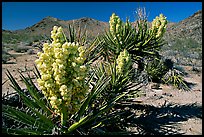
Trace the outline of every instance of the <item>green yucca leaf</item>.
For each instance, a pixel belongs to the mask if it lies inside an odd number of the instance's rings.
[[[128,33],[129,34],[125,37],[124,42],[126,44],[123,44],[128,46],[124,47],[130,50],[132,48],[128,47],[130,46],[135,42],[131,39],[133,35],[132,33],[134,32],[132,32]]]
[[[12,83],[15,88],[19,90],[21,90],[21,88],[20,87],[11,74],[8,70],[7,68],[7,73],[6,74],[9,79]]]
[[[145,41],[142,45],[143,46],[147,45],[147,43],[149,43],[152,38],[152,35],[150,38]]]
[[[154,53],[156,52],[145,51],[142,52],[152,55],[156,54]]]
[[[104,75],[102,75],[99,80],[98,80],[96,84],[93,88],[92,93],[93,91],[93,96],[92,94],[90,98],[92,99],[91,103],[95,98],[96,100],[97,95],[101,93],[105,88],[108,84],[110,80],[110,77],[108,77]]]
[[[116,79],[116,74],[117,76],[116,71],[116,62],[115,60],[113,64],[114,65],[110,64],[109,65],[111,69],[111,72],[112,76],[111,74],[112,77],[111,82],[112,80],[112,84]]]
[[[73,27],[71,29],[71,25],[68,26],[69,33],[69,37],[68,41],[72,43],[73,41],[74,43],[75,37],[75,32],[73,31],[75,31]]]
[[[51,129],[53,125],[50,120],[48,123],[48,121],[42,120],[42,116],[43,118],[46,116],[44,116],[35,110],[33,108],[32,111],[36,111],[36,113],[35,113],[37,116],[42,115],[39,117],[41,118],[37,120],[36,116],[34,117],[27,113],[22,111],[23,110],[19,110],[19,109],[4,105],[2,107],[3,111],[3,115],[11,119],[16,120],[20,122],[29,125],[27,126],[32,126],[36,122],[39,127],[38,131],[39,130],[44,131],[50,131],[47,129]]]
[[[20,75],[21,79],[22,79],[26,86],[30,94],[39,106],[49,115],[51,115],[51,111],[50,110],[46,105],[47,103],[43,101],[41,96],[40,96],[38,92],[39,92],[39,91],[35,85],[32,81],[29,75],[28,77],[28,81],[19,71]]]
[[[27,125],[30,126],[32,125],[30,124],[34,124],[32,123],[36,121],[31,121],[34,119],[29,119],[31,120],[24,118],[26,117],[22,117],[25,116],[21,114],[23,113],[20,111],[18,111],[22,113],[18,114],[20,113],[16,112],[16,110],[13,110],[13,111],[9,109],[10,112],[9,112],[4,109],[1,110],[6,111],[2,113],[4,117],[6,117],[13,120],[13,121],[17,121]]]
[[[77,122],[71,125],[68,129],[67,135],[68,134],[69,134],[79,127],[80,126],[87,122],[88,118],[89,118],[88,115],[82,118]]]
[[[92,129],[94,129],[98,127],[102,124],[102,120],[100,120],[100,122],[96,124],[96,125],[91,128]]]
[[[38,69],[37,70],[37,66],[34,64],[35,71],[33,71],[37,79],[42,77],[41,76],[41,75]],[[36,74],[36,72],[37,72],[37,73]]]
[[[16,81],[8,70],[7,69],[8,74],[7,72],[6,74],[11,82],[12,84],[13,85],[9,85],[16,91],[17,91],[17,92],[21,97],[25,104],[27,106],[31,108],[31,107],[35,108],[39,108],[38,104],[37,104],[34,102],[28,97],[26,95],[20,87]]]
[[[87,64],[90,64],[101,56],[102,52],[103,53],[101,45],[102,45],[103,41],[100,41],[98,37],[91,43],[90,42],[90,47],[88,47],[88,49],[86,51],[86,55],[88,55],[87,60],[86,59]]]
[[[33,130],[25,129],[14,129],[6,128],[2,128],[3,133],[14,135],[41,135],[42,133],[43,132]]]
[[[28,126],[32,125],[35,121],[36,119],[28,114],[26,114],[26,113],[16,109],[17,108],[9,107],[11,106],[2,105],[3,114],[8,117],[10,118],[14,118],[12,119],[17,120],[23,123],[28,125]]]
[[[54,125],[51,120],[51,119],[48,118],[44,115],[46,114],[41,114],[41,113],[37,111],[32,108],[32,111],[39,117],[41,121],[44,125],[45,127],[46,125],[47,130],[50,129],[51,129],[55,126]]]
[[[98,111],[95,115],[90,116],[92,117],[86,122],[90,122],[96,119],[98,116],[107,111],[115,105],[117,101],[128,93],[129,92],[124,92],[124,93],[118,96],[111,100],[112,101],[107,102],[107,104],[103,106],[99,109],[99,113]]]
[[[114,42],[113,38],[110,38],[110,35],[105,35],[103,38],[107,44],[108,45],[104,45],[109,47],[107,48],[113,51],[117,50],[116,49],[114,45],[116,45],[115,40]]]
[[[106,75],[102,75],[99,80],[98,80],[96,84],[91,91],[83,103],[78,113],[77,120],[79,120],[87,108],[94,99],[96,99],[97,95],[101,93],[107,85],[109,83],[110,79],[110,78],[104,76]]]
[[[51,114],[50,110],[46,107],[45,102],[42,101],[41,98],[37,92],[38,92],[37,88],[35,87],[34,83],[32,83],[30,76],[29,78],[29,82],[20,72],[20,76],[25,84],[26,84],[28,90],[30,94],[34,100],[32,100],[25,95],[25,94],[18,85],[14,78],[13,77],[10,73],[8,70],[8,75],[7,75],[12,82],[13,85],[10,86],[13,87],[19,94],[22,98],[26,106],[30,108],[34,114],[35,114],[39,117],[41,121],[46,127],[47,128],[51,126],[53,126],[53,124],[44,114],[40,114],[36,109],[41,109],[41,108],[45,110],[45,112],[49,115]],[[31,122],[32,124],[34,123],[32,122]],[[20,118],[22,118],[21,116]]]

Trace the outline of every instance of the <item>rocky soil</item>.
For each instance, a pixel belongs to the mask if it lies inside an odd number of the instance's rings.
[[[144,134],[143,132],[151,134],[163,134],[167,135],[171,134],[202,135],[202,72],[197,74],[197,73],[191,71],[191,67],[187,66],[186,65],[185,69],[189,74],[189,76],[184,78],[193,85],[191,91],[182,91],[170,86],[164,85],[160,85],[159,89],[151,89],[152,82],[146,87],[142,96],[133,99],[131,104],[132,105],[128,107],[130,112],[129,119],[126,119],[128,124],[126,130],[128,131],[135,132],[135,134]],[[20,55],[15,60],[11,60],[6,64],[2,64],[2,95],[8,94],[13,92],[13,89],[9,86],[10,82],[5,74],[7,68],[16,79],[21,87],[25,89],[25,85],[20,80],[18,70],[24,74],[29,73],[33,79],[34,83],[36,81],[35,77],[31,71],[34,67],[34,62],[37,58],[36,54],[30,55],[23,53],[19,53]],[[9,53],[13,54],[13,50]]]
[[[150,89],[150,88],[145,92],[147,96],[143,96],[134,100],[138,100],[142,102],[142,105],[144,105],[148,106],[149,110],[146,117],[145,121],[152,121],[149,126],[153,126],[150,128],[153,128],[156,133],[154,134],[159,134],[159,133],[167,135],[172,134],[196,135],[202,135],[202,75],[198,74],[195,74],[191,73],[189,77],[185,77],[186,81],[190,82],[195,86],[193,86],[191,91],[182,91],[174,88],[174,87],[163,85],[160,86],[160,89]]]

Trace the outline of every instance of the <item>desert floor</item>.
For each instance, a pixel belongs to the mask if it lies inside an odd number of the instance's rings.
[[[149,86],[145,91],[145,95],[134,99],[135,102],[140,102],[139,104],[144,105],[142,106],[147,106],[148,110],[145,115],[137,114],[137,111],[134,111],[132,117],[137,117],[140,115],[140,119],[142,119],[147,128],[153,128],[155,132],[161,132],[164,134],[174,134],[197,135],[202,135],[202,73],[198,74],[194,73],[190,71],[190,67],[186,66],[185,69],[189,74],[189,76],[185,78],[188,82],[190,82],[194,84],[191,91],[182,91],[166,85],[161,85],[159,89],[151,89]],[[13,89],[9,86],[9,82],[7,77],[5,73],[7,68],[16,79],[22,88],[26,88],[20,80],[19,74],[17,70],[18,70],[26,74],[26,69],[31,71],[34,67],[34,62],[37,58],[36,54],[31,55],[25,54],[20,54],[19,52],[19,56],[15,60],[11,60],[6,64],[2,64],[2,94],[12,93]],[[140,130],[135,124],[131,124],[127,129],[128,130],[135,131],[135,133]],[[35,77],[32,72],[27,71],[32,76],[35,83]]]

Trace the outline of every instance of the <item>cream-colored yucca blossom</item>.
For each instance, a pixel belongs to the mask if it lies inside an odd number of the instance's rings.
[[[119,31],[121,26],[122,26],[122,22],[118,16],[117,16],[114,12],[110,18],[109,22],[110,26],[110,32],[114,34],[115,33],[116,35]]]
[[[167,26],[167,22],[166,17],[162,14],[160,14],[158,18],[158,16],[153,20],[152,25],[152,30],[155,31],[156,35],[156,37],[158,37],[162,36],[165,31]]]
[[[132,63],[131,64],[131,59],[130,55],[126,49],[123,50],[125,51],[120,52],[120,53],[116,61],[117,64],[116,69],[116,73],[119,74],[123,74],[124,70],[128,70],[130,67]]]
[[[51,32],[51,38],[53,39],[52,43],[48,44],[48,43],[43,44],[43,52],[40,52],[36,55],[40,58],[35,61],[39,70],[41,74],[41,78],[37,80],[38,83],[43,93],[49,100],[56,113],[60,115],[62,110],[62,106],[64,109],[65,107],[68,114],[72,114],[79,110],[80,106],[81,100],[83,100],[88,90],[88,86],[84,84],[87,70],[87,66],[84,65],[85,57],[85,47],[81,46],[77,43],[66,42],[66,39],[64,35],[63,30],[61,27],[54,26]]]

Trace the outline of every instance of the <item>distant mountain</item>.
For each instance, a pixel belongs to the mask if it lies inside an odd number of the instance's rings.
[[[164,40],[168,43],[162,47],[161,53],[163,56],[173,60],[175,63],[179,64],[188,65],[192,65],[202,67],[202,11],[200,10],[187,18],[177,23],[171,22],[169,21],[167,25],[167,30],[164,36]],[[96,20],[88,17],[84,17],[79,19],[69,20],[62,20],[52,17],[48,16],[32,26],[28,27],[24,29],[14,31],[2,30],[2,45],[7,45],[7,48],[9,48],[9,45],[15,45],[20,42],[24,42],[29,43],[23,45],[27,45],[35,41],[44,40],[46,36],[50,37],[50,32],[55,25],[62,26],[65,32],[65,35],[68,35],[68,26],[70,25],[74,26],[77,31],[80,27],[82,30],[86,28],[88,41],[89,40],[94,38],[98,35],[102,34],[109,29],[109,23]],[[132,22],[132,25],[135,26],[136,22]],[[151,22],[148,23],[151,25]]]
[[[76,30],[78,30],[80,26],[81,30],[87,29],[86,30],[89,38],[93,37],[99,34],[104,32],[104,31],[108,29],[108,23],[96,20],[91,18],[85,17],[79,19],[71,20],[66,20],[68,21],[58,19],[53,17],[47,16],[49,17],[47,17],[43,19],[39,22],[30,27],[27,27],[26,29],[14,31],[13,33],[30,35],[31,36],[41,36],[47,35],[45,36],[50,36],[50,33],[54,25],[55,26],[62,26],[66,34],[68,33],[68,29],[67,29],[69,25],[74,26]]]
[[[15,36],[14,39],[21,40],[27,40],[31,39],[31,41],[34,40],[38,39],[42,36],[47,35],[45,36],[50,36],[50,32],[55,25],[60,26],[64,28],[65,33],[68,33],[67,29],[69,24],[70,25],[74,26],[78,31],[79,26],[82,30],[86,28],[89,38],[92,38],[99,34],[101,34],[105,32],[105,30],[108,30],[109,26],[108,22],[99,21],[88,17],[84,17],[79,19],[69,20],[62,20],[52,17],[48,16],[43,19],[39,22],[25,29],[18,30],[14,31],[2,30],[2,36],[6,38],[10,38],[10,39],[6,41],[13,40],[13,35]],[[195,40],[199,43],[202,43],[202,10],[197,12],[191,16],[183,20],[178,23],[169,22],[167,26],[167,31],[165,35],[165,39],[168,41],[174,40],[172,39],[177,38],[191,38]],[[131,23],[134,25],[135,23],[136,22]]]
[[[167,45],[163,46],[162,49],[162,54],[166,57],[172,59],[175,63],[185,65],[195,66],[202,67],[202,11],[200,10],[187,18],[177,23],[169,24],[168,25],[167,30],[164,36],[164,38],[167,43]]]
[[[197,41],[197,42],[201,44],[202,42],[202,10],[199,10],[199,11],[195,13],[191,16],[177,23],[169,24],[169,28],[168,26],[167,29],[166,36],[172,40],[172,39],[177,38],[190,38]]]

